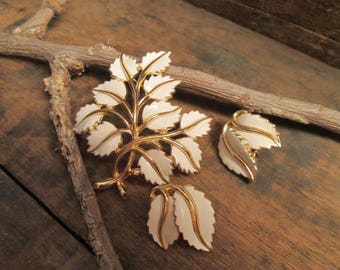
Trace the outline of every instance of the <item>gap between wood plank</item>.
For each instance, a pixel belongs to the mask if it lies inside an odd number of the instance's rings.
[[[73,237],[79,242],[93,255],[95,255],[91,247],[81,236],[66,225],[58,216],[54,214],[52,210],[42,201],[30,190],[14,175],[4,166],[0,163],[0,170],[4,172],[7,176],[27,194],[55,221]]]

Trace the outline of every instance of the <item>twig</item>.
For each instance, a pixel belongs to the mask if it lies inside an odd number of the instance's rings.
[[[177,79],[182,80],[181,88],[196,94],[217,98],[222,101],[235,104],[235,105],[262,113],[273,115],[305,124],[312,124],[340,134],[340,112],[325,107],[321,105],[299,101],[294,99],[282,97],[272,94],[264,93],[237,85],[227,81],[202,72],[180,67],[171,67],[167,73]],[[63,45],[59,44],[22,37],[13,36],[6,34],[0,34],[0,54],[9,55],[22,56],[43,61],[50,61],[54,55],[60,54],[64,54],[82,61],[86,65],[91,65],[103,67],[107,67],[120,54],[117,50],[103,44],[99,44],[92,47]]]
[[[123,269],[112,245],[103,221],[93,188],[90,181],[80,153],[77,141],[73,131],[73,126],[70,117],[70,107],[68,91],[72,73],[79,75],[83,72],[84,66],[81,61],[68,56],[55,53],[48,60],[52,75],[44,80],[46,88],[44,89],[50,94],[50,117],[54,124],[61,147],[61,151],[63,156],[67,162],[68,170],[71,177],[75,192],[81,204],[81,210],[89,231],[89,238],[91,246],[96,254],[97,262],[101,269],[119,270]],[[7,37],[14,37],[29,36],[37,38],[41,38],[45,35],[48,24],[55,14],[60,14],[63,10],[63,5],[67,0],[49,0],[44,2],[40,10],[30,19],[22,25],[13,30],[11,35]]]
[[[340,134],[340,112],[335,110],[330,109],[321,105],[297,100],[268,93],[264,93],[240,86],[227,81],[202,72],[190,69],[178,67],[173,67],[169,70],[168,74],[182,81],[181,86],[187,91],[223,101],[232,103],[238,106],[260,113],[268,114],[295,121],[304,124],[312,124]]]
[[[50,62],[50,66],[52,73],[50,77],[45,79],[46,90],[50,95],[50,106],[51,104],[50,116],[56,129],[61,148],[62,154],[67,162],[68,168],[73,184],[75,192],[80,202],[83,216],[87,225],[89,233],[89,239],[92,247],[97,257],[97,261],[102,269],[122,269],[118,258],[111,244],[109,237],[102,219],[99,207],[90,181],[79,150],[76,138],[73,131],[73,126],[70,119],[68,90],[71,79],[70,71],[74,71],[83,72],[83,63],[67,56],[57,56],[54,60]]]
[[[47,26],[51,19],[57,14],[57,15],[61,14],[64,10],[63,6],[66,2],[66,0],[45,0],[42,5],[41,9],[37,11],[35,15],[24,23],[16,28],[11,32],[14,34],[18,34],[32,37],[41,38],[46,34]]]

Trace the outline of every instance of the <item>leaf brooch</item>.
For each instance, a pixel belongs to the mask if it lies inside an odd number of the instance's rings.
[[[110,67],[112,79],[101,84],[93,89],[94,98],[96,102],[82,107],[76,115],[76,123],[74,129],[78,134],[89,132],[87,139],[89,147],[88,151],[100,157],[108,156],[114,153],[113,168],[113,176],[102,182],[95,183],[95,189],[105,189],[116,185],[122,197],[126,197],[126,188],[124,182],[129,176],[143,175],[146,181],[157,185],[151,192],[151,206],[148,223],[149,231],[153,238],[162,248],[167,249],[182,233],[185,240],[191,245],[198,249],[207,251],[211,249],[214,219],[214,211],[209,200],[205,198],[204,194],[190,185],[184,186],[172,184],[170,178],[175,166],[183,173],[194,173],[199,170],[202,153],[195,139],[209,133],[211,118],[197,111],[181,114],[181,108],[168,102],[172,97],[176,86],[181,82],[162,74],[170,65],[170,52],[149,52],[143,57],[141,63],[124,54],[117,58]]]
[[[219,155],[224,165],[236,173],[248,178],[251,182],[255,182],[258,170],[257,168],[258,150],[265,148],[269,149],[272,147],[281,147],[281,142],[277,131],[275,125],[265,118],[257,114],[253,114],[245,110],[239,110],[234,113],[232,119],[225,124],[222,131],[218,145]]]

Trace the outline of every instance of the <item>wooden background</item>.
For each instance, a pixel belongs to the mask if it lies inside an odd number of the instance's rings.
[[[141,178],[135,178],[128,182],[128,200],[121,200],[116,190],[98,191],[97,196],[109,234],[125,269],[340,269],[340,169],[339,165],[340,153],[339,136],[314,128],[275,118],[270,118],[278,127],[283,145],[281,149],[260,152],[258,183],[251,185],[247,184],[222,166],[217,156],[217,141],[223,123],[229,119],[235,107],[191,96],[179,89],[172,102],[183,106],[185,111],[196,109],[214,117],[211,134],[200,140],[203,151],[202,169],[199,174],[187,176],[177,173],[172,177],[175,183],[191,183],[206,194],[213,204],[216,214],[214,249],[211,253],[199,252],[189,247],[185,241],[179,240],[165,252],[156,245],[147,231],[148,197],[151,187]],[[108,40],[121,51],[138,56],[153,50],[172,50],[173,64],[198,69],[248,87],[311,102],[319,103],[340,111],[340,71],[277,42],[182,1],[105,1],[75,0],[66,4],[66,12],[51,23],[45,40],[78,45],[91,45]],[[95,259],[87,243],[87,231],[65,164],[58,151],[56,134],[48,116],[48,96],[43,90],[43,79],[49,75],[48,65],[17,58],[0,57],[0,160],[1,164],[0,183],[0,269],[96,269]],[[2,1],[0,3],[0,29],[11,28],[33,15],[40,5],[40,0]],[[90,89],[108,78],[108,73],[89,69],[82,77],[73,79],[71,97],[73,115],[86,103],[92,100]],[[79,141],[91,180],[98,181],[110,175],[111,158],[100,159],[86,152],[86,139],[79,137]]]
[[[272,1],[260,0],[186,0],[188,2],[222,16],[246,27],[266,35],[336,67],[340,68],[340,0],[276,0]]]

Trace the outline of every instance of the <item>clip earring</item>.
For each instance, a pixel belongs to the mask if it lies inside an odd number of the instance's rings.
[[[252,182],[256,182],[256,177],[258,170],[257,166],[258,154],[258,150],[265,148],[269,149],[272,147],[281,147],[281,143],[278,132],[274,124],[273,124],[267,119],[257,114],[253,114],[245,110],[239,110],[234,113],[232,119],[225,124],[222,130],[218,146],[219,151],[219,155],[224,165],[234,172],[247,178]]]
[[[170,66],[170,52],[159,51],[145,54],[140,64],[135,59],[123,54],[111,64],[110,69],[112,76],[111,80],[104,82],[93,89],[95,103],[89,104],[81,108],[76,116],[75,132],[79,134],[89,132],[87,139],[89,147],[88,151],[100,157],[108,156],[114,153],[113,168],[113,176],[102,182],[98,182],[94,184],[95,189],[99,190],[117,186],[122,197],[126,198],[126,188],[124,182],[129,176],[143,175],[146,181],[158,185],[151,192],[151,208],[149,214],[148,228],[155,242],[165,249],[177,239],[181,232],[188,243],[198,249],[207,251],[211,250],[212,235],[214,231],[214,211],[209,200],[205,198],[203,193],[189,185],[183,186],[172,184],[170,178],[176,166],[183,173],[194,173],[198,171],[202,153],[195,139],[209,133],[211,118],[197,111],[181,114],[181,108],[170,104],[168,100],[172,98],[176,86],[181,82],[161,74]]]

